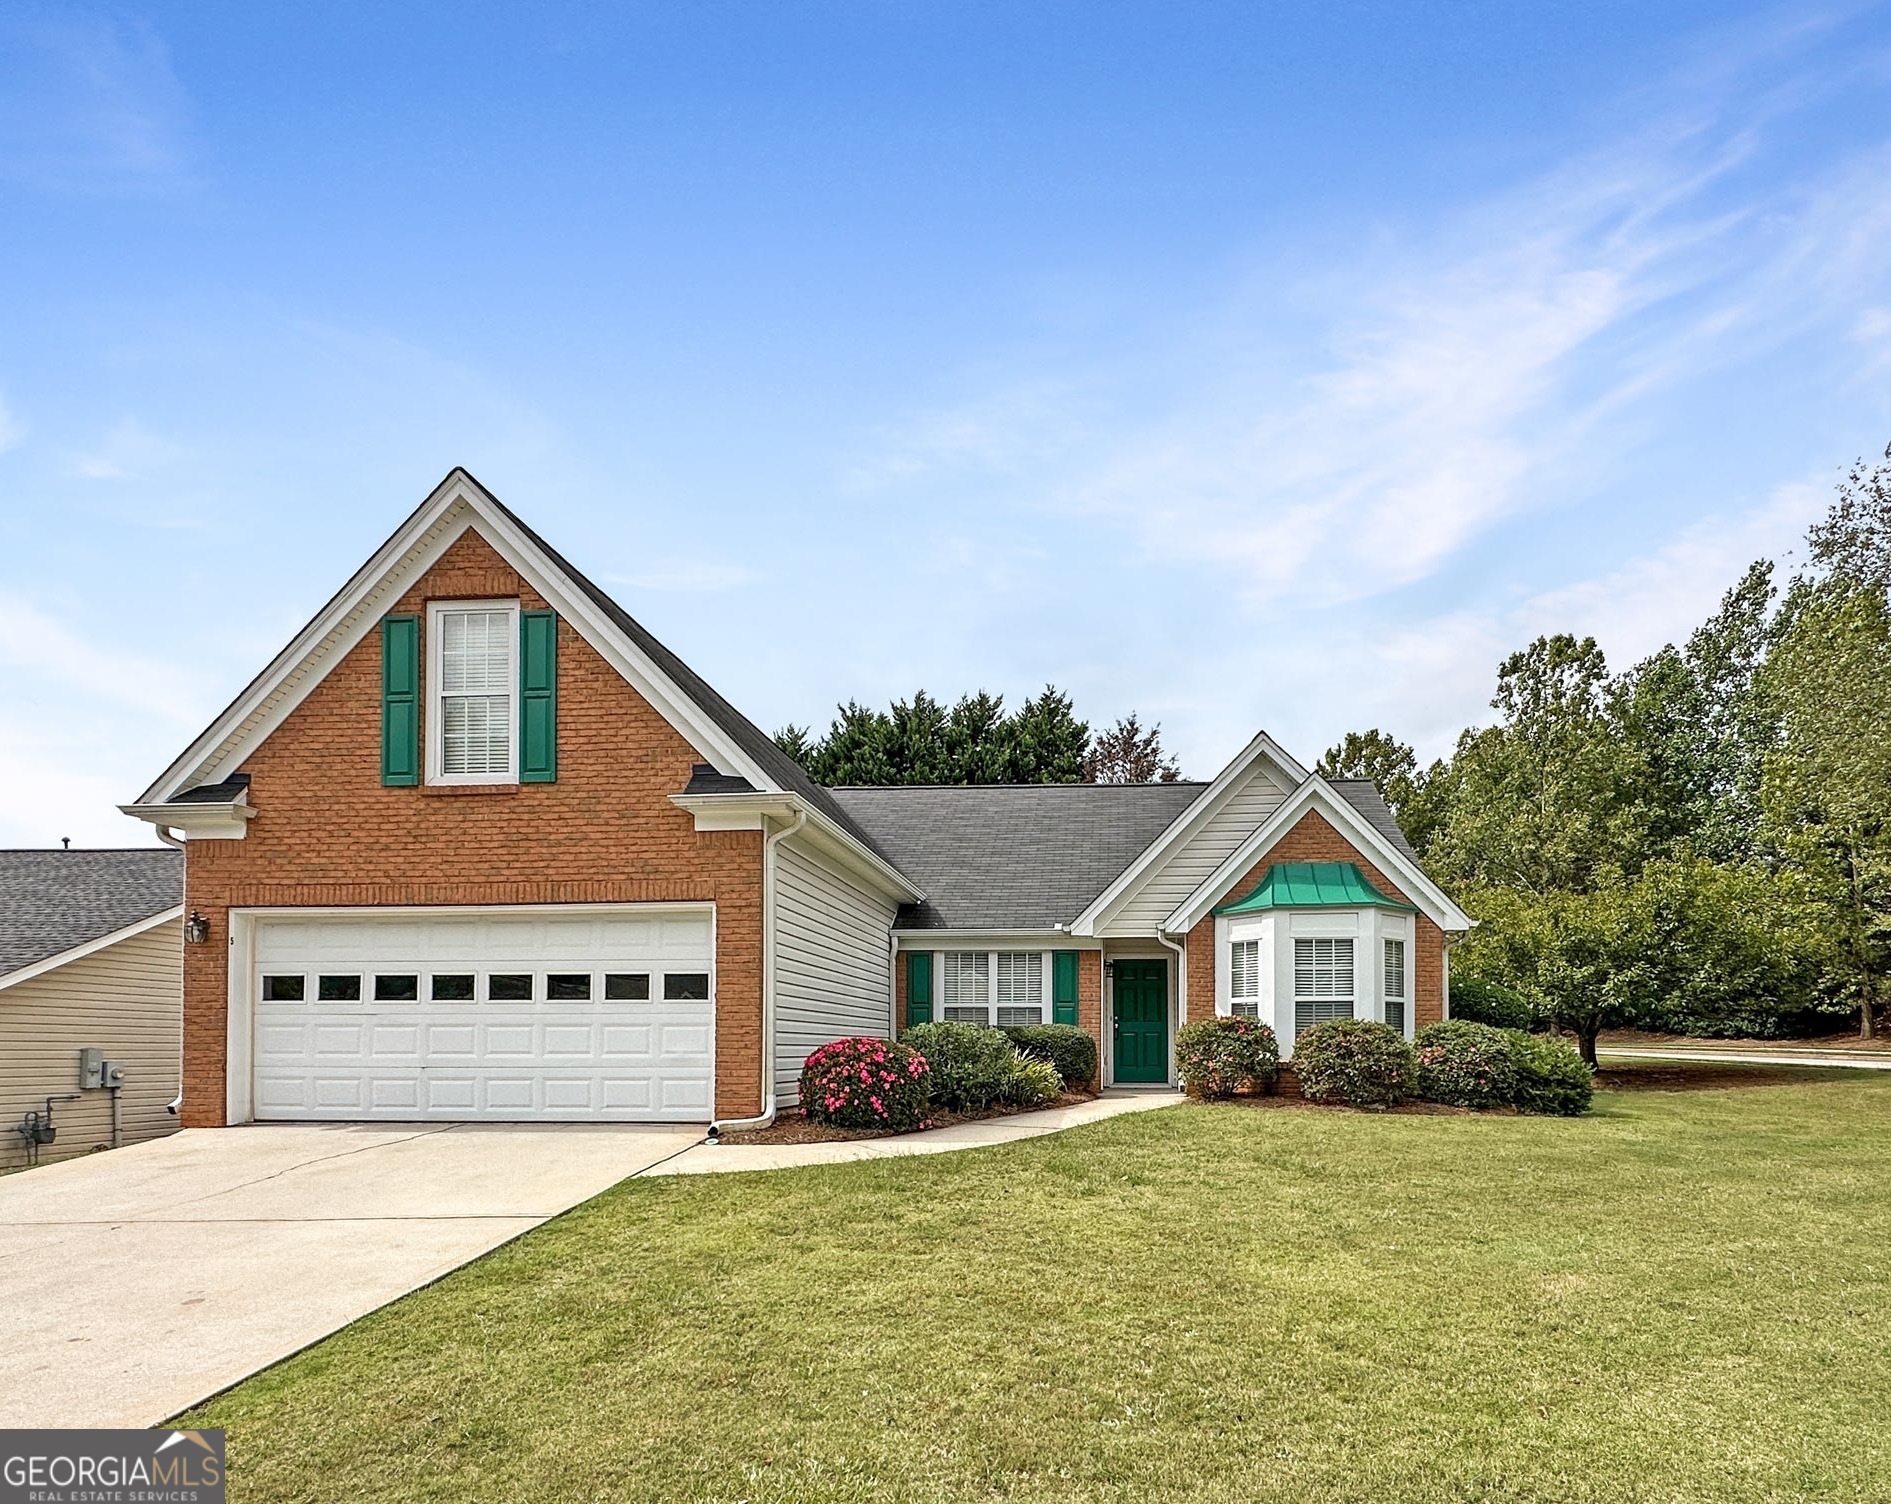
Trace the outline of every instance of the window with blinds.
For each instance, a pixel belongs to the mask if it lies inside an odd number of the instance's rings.
[[[1295,1037],[1309,1027],[1335,1019],[1354,1016],[1354,941],[1350,938],[1321,938],[1296,938],[1294,942]]]
[[[434,617],[438,640],[436,703],[439,744],[439,773],[449,778],[502,780],[513,774],[517,616],[512,608],[441,608]]]
[[[1260,994],[1260,946],[1258,940],[1232,941],[1230,957],[1230,989],[1231,1013],[1240,1016],[1258,1019]]]
[[[995,954],[995,1001],[998,1026],[1013,1027],[1037,1024],[1043,1022],[1043,955],[1036,952],[1000,952]]]
[[[1405,943],[1403,939],[1384,939],[1383,986],[1386,1023],[1405,1033],[1406,983]]]
[[[985,952],[946,952],[941,955],[940,991],[942,1020],[986,1024],[990,1023],[990,954]]]

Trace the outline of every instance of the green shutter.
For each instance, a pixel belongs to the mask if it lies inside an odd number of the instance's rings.
[[[1053,953],[1053,1021],[1057,1024],[1077,1025],[1078,1020],[1078,951],[1059,951]]]
[[[932,952],[914,951],[906,953],[907,969],[907,996],[906,1027],[932,1022],[932,988],[933,956]]]
[[[419,618],[414,615],[389,615],[383,619],[382,642],[383,669],[382,784],[388,786],[413,786],[419,783],[419,700],[420,666]]]
[[[525,783],[545,783],[557,780],[556,694],[557,616],[551,609],[521,612],[520,675],[520,782]]]

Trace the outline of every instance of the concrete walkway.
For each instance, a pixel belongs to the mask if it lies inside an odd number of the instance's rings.
[[[0,1427],[120,1427],[153,1425],[701,1140],[699,1127],[650,1125],[296,1124],[193,1131],[0,1177],[0,1347],[7,1378],[0,1390]]]
[[[1186,1100],[1181,1092],[1116,1088],[1094,1100],[1066,1107],[985,1120],[888,1138],[812,1144],[700,1144],[639,1173],[646,1176],[764,1170],[948,1152],[1034,1138],[1119,1115],[1170,1106]]]
[[[1657,1059],[1730,1064],[1754,1064],[1875,1070],[1891,1070],[1891,1055],[1848,1051],[1797,1051],[1717,1050],[1692,1048],[1636,1047],[1622,1048],[1598,1045],[1597,1057]]]

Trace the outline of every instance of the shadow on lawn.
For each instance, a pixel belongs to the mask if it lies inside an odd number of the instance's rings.
[[[1600,1091],[1656,1091],[1675,1092],[1801,1085],[1857,1079],[1871,1073],[1853,1069],[1708,1062],[1639,1060],[1611,1062],[1596,1071],[1595,1086]]]

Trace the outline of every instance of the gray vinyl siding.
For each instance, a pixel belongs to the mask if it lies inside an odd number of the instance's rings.
[[[1265,771],[1256,767],[1244,784],[1232,792],[1219,809],[1173,851],[1166,863],[1149,874],[1100,930],[1106,936],[1146,936],[1154,933],[1165,919],[1236,850],[1243,840],[1270,817],[1286,795]]]
[[[891,968],[888,940],[897,906],[890,900],[872,894],[810,851],[788,840],[777,849],[775,957],[775,1070],[778,1101],[785,1106],[797,1102],[800,1070],[807,1055],[826,1042],[847,1036],[887,1036],[891,1017]]]
[[[44,1110],[46,1097],[78,1091],[78,1050],[95,1045],[126,1068],[120,1103],[123,1144],[174,1132],[178,1122],[165,1109],[178,1093],[182,998],[181,921],[172,921],[0,992],[0,1169],[25,1164],[23,1145],[15,1129],[26,1110]],[[91,1089],[79,1101],[54,1103],[57,1140],[40,1151],[42,1164],[110,1145],[110,1092]]]

